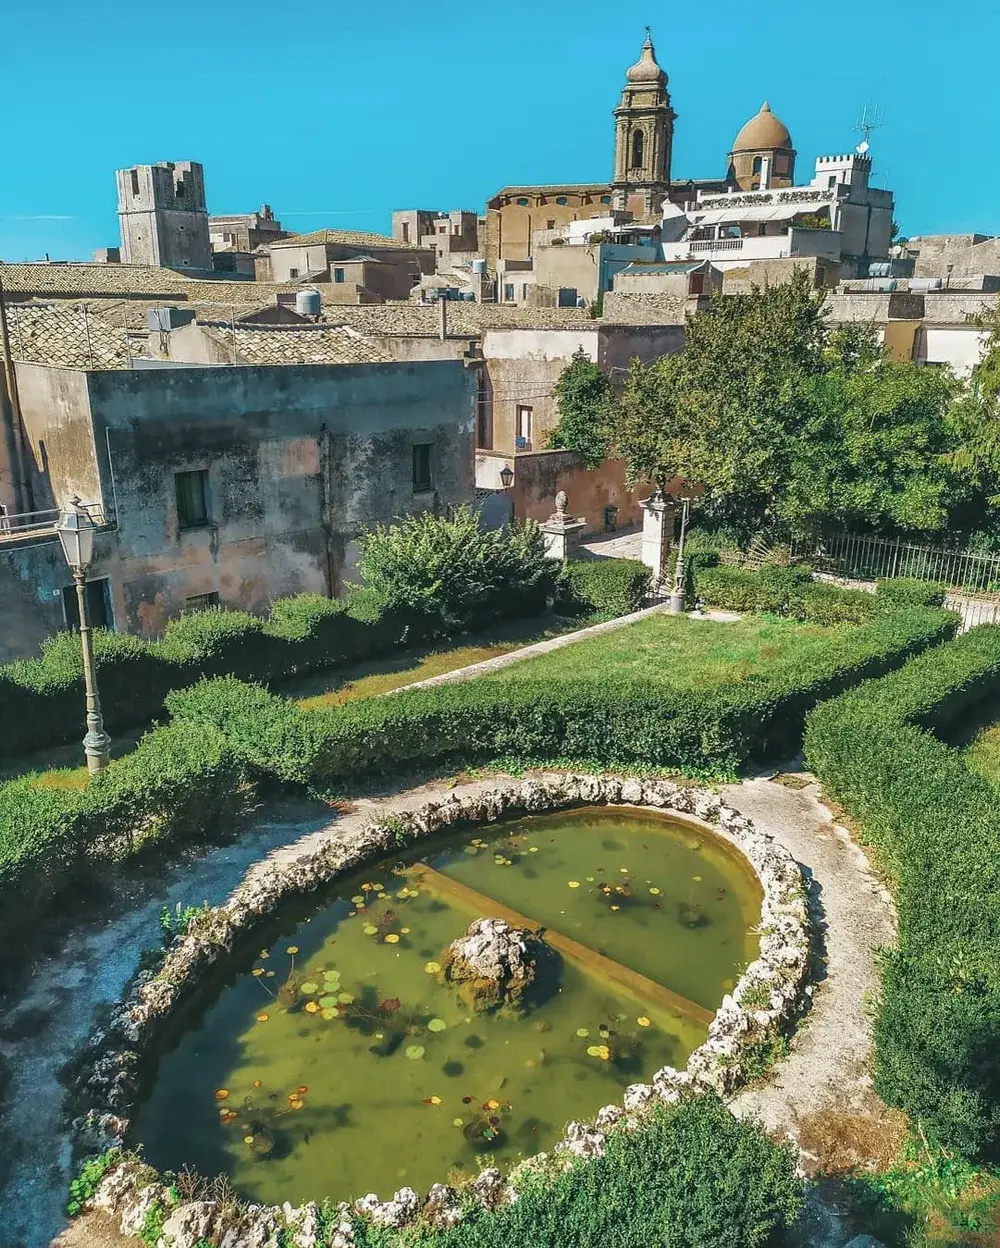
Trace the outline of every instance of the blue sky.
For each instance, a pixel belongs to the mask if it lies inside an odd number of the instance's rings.
[[[897,217],[906,233],[1000,232],[1000,92],[997,88],[1000,7],[995,0],[914,1],[902,7],[879,0],[841,0],[832,6],[780,0],[746,6],[654,4],[624,10],[591,0],[507,0],[501,5],[428,6],[391,0],[250,5],[232,0],[86,0],[6,0],[0,69],[7,123],[0,148],[0,259],[88,258],[95,247],[117,243],[114,169],[137,163],[193,158],[204,163],[210,212],[248,211],[267,200],[287,227],[301,231],[326,226],[386,230],[393,208],[478,208],[502,184],[610,179],[614,108],[649,21],[677,114],[674,177],[721,177],[735,132],[766,97],[793,134],[803,180],[816,155],[846,152],[860,140],[853,127],[863,104],[880,103],[885,125],[872,137],[877,182],[896,191]]]

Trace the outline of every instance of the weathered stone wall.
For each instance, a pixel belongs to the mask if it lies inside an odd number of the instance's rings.
[[[555,494],[561,490],[568,494],[570,513],[586,522],[585,535],[604,533],[606,529],[606,509],[610,506],[617,508],[617,527],[622,528],[641,523],[642,516],[637,494],[628,488],[625,481],[625,463],[620,460],[606,460],[594,470],[588,469],[578,455],[565,450],[543,450],[529,454],[519,454],[515,460],[516,474],[511,492],[515,518],[546,521],[555,510]]]
[[[690,301],[686,297],[671,293],[638,292],[634,293],[614,290],[606,293],[603,302],[603,319],[621,323],[654,323],[683,326]]]

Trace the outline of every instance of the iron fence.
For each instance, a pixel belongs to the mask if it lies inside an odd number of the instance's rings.
[[[886,577],[912,577],[940,582],[963,593],[1000,593],[1000,554],[941,548],[867,535],[840,533],[816,539],[797,539],[791,543],[791,555],[812,562],[817,569],[848,579],[871,581]]]

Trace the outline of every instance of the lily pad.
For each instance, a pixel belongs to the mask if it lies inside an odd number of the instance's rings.
[[[338,997],[331,995],[325,995],[319,999],[319,1005],[324,1009],[334,1009],[338,1003]]]
[[[364,934],[369,936],[378,934],[378,929],[376,925],[370,924],[365,924],[362,930]]]
[[[637,1019],[637,1024],[642,1027],[650,1027],[650,1019],[645,1016],[639,1016]]]
[[[575,889],[580,887],[580,881],[576,880],[569,880],[568,883],[568,888]]]
[[[343,1004],[349,1004],[353,1003],[355,999],[354,994],[346,992],[337,993],[337,1002]]]
[[[576,1030],[576,1036],[580,1038],[587,1038],[590,1034],[589,1029],[585,1027],[582,1027]]]
[[[411,1045],[406,1047],[405,1051],[405,1057],[411,1060],[418,1060],[422,1059],[425,1053],[425,1048],[421,1045]]]
[[[427,1029],[432,1032],[440,1032],[446,1029],[447,1025],[445,1021],[439,1018],[432,1018],[427,1025]]]
[[[306,981],[301,986],[300,990],[302,994],[307,996],[315,994],[319,990],[319,985],[313,981]]]
[[[400,938],[399,934],[395,933],[389,933],[384,938],[384,943],[389,944],[395,944],[399,942]]]
[[[440,972],[442,968],[439,962],[432,960],[425,963],[424,968],[425,972],[429,974],[435,974]]]
[[[324,1020],[329,1021],[339,1016],[339,1011],[334,1007],[332,1008],[324,1008],[321,1012],[321,1016]]]

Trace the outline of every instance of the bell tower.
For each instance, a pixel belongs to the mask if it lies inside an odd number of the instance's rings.
[[[612,187],[614,208],[618,211],[631,211],[639,218],[659,218],[663,201],[669,192],[673,130],[676,115],[671,107],[666,74],[658,65],[649,27],[646,38],[639,61],[627,71],[627,79],[620,104],[615,110],[616,126],[615,166]]]

